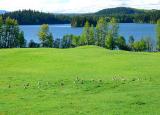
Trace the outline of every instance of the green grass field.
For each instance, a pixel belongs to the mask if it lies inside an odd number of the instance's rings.
[[[47,115],[79,115],[77,114],[86,115],[156,115],[160,114],[160,53],[142,53],[119,51],[112,51],[93,46],[86,46],[73,49],[1,49],[0,52],[0,115],[40,115],[38,114]]]

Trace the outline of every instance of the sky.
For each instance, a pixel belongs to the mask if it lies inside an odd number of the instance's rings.
[[[160,9],[160,0],[0,0],[0,10],[15,11],[17,10],[28,9],[36,10],[45,12],[58,13],[84,13],[95,12],[99,10],[107,8],[120,7],[130,7],[142,9]]]

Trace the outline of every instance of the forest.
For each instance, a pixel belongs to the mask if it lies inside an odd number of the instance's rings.
[[[4,20],[5,19],[8,17],[15,19],[19,22],[20,25],[31,25],[50,24],[71,24],[73,28],[74,27],[82,27],[84,26],[86,21],[87,21],[95,26],[96,26],[97,22],[101,16],[102,17],[103,17],[109,22],[113,17],[117,19],[118,23],[156,23],[160,16],[160,10],[144,10],[129,8],[121,7],[117,7],[119,8],[105,9],[94,13],[84,14],[61,14],[47,13],[31,10],[24,10],[20,11],[8,12],[4,14],[1,14]]]
[[[5,18],[9,17],[13,19],[16,19],[19,23],[21,25],[38,25],[47,23],[48,24],[63,24],[70,23],[71,18],[69,16],[61,15],[55,15],[51,13],[45,13],[37,11],[31,10],[19,10],[19,11],[4,13],[6,14],[2,14],[3,19],[7,19]]]
[[[73,17],[71,21],[71,25],[74,27],[83,27],[87,19],[91,24],[93,24],[95,27],[97,20],[100,18],[98,17],[103,17],[109,22],[113,17],[117,19],[118,23],[150,23],[155,24],[160,17],[160,10],[142,10],[130,8],[120,7],[117,8],[105,9],[97,12],[93,14],[89,14],[78,16]]]

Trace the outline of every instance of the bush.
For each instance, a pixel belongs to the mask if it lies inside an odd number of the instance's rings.
[[[146,49],[147,49],[145,40],[142,39],[142,40],[134,42],[133,45],[134,52],[135,51],[146,51]]]
[[[118,37],[118,39],[116,40],[116,44],[119,49],[122,50],[128,50],[129,49],[126,43],[126,41],[124,37],[122,36]]]
[[[32,40],[31,39],[28,45],[29,48],[36,48],[40,47],[40,44],[37,43]]]

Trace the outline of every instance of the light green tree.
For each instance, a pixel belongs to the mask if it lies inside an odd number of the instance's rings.
[[[109,24],[109,26],[108,30],[106,34],[106,38],[105,41],[106,39],[105,45],[107,49],[109,49],[113,50],[116,46],[116,41],[118,38],[118,34],[119,26],[116,19],[114,18],[112,18]]]
[[[89,45],[95,45],[94,30],[95,30],[93,25],[92,24],[89,30],[89,42],[88,40]]]
[[[112,18],[110,22],[110,27],[109,31],[112,35],[115,41],[118,37],[119,29],[119,25],[116,19],[114,18]]]
[[[48,24],[44,24],[42,25],[41,25],[39,33],[38,33],[40,41],[42,42],[42,44],[43,46],[45,41],[46,41],[49,34],[49,28]]]
[[[79,40],[80,42],[80,36],[77,36],[73,35],[72,40],[72,47],[76,47],[80,45]]]
[[[40,30],[38,34],[40,40],[42,45],[42,47],[53,47],[53,37],[51,33],[49,32],[49,28],[48,24],[43,24],[42,26],[41,24]]]
[[[106,48],[112,50],[115,48],[115,41],[112,34],[108,33],[106,36],[105,45],[106,43]]]
[[[89,35],[90,29],[90,25],[88,21],[85,23],[85,25],[83,29],[82,36],[81,34],[80,44],[83,45],[89,45],[89,41],[90,37]]]
[[[96,31],[95,35],[96,45],[100,46],[101,47],[105,47],[105,41],[106,35],[108,32],[108,25],[105,19],[105,17],[104,19],[103,17],[99,19],[96,26]]]
[[[7,19],[6,17],[4,28],[6,29],[4,31],[5,35],[3,37],[4,44],[3,45],[4,48],[11,48],[19,46],[18,45],[18,39],[17,41],[19,34],[19,28],[17,20],[12,19],[8,17]]]

